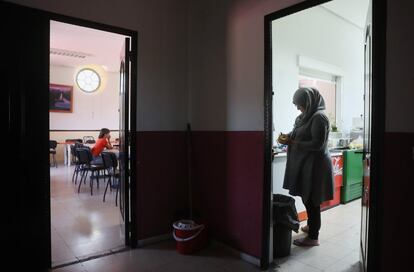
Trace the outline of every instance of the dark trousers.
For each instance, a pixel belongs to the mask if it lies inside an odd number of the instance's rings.
[[[319,231],[321,226],[321,214],[320,205],[315,205],[309,200],[308,202],[304,204],[306,208],[308,218],[307,223],[309,227],[308,237],[311,239],[317,240],[319,235]]]

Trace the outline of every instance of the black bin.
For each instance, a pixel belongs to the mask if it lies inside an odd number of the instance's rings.
[[[274,194],[273,199],[273,254],[275,258],[280,257],[284,257],[290,255],[291,246],[292,240],[292,231],[298,232],[300,224],[299,223],[298,216],[295,205],[295,201],[292,197],[280,194]]]

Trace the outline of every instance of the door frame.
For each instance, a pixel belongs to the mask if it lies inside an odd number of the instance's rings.
[[[95,29],[119,34],[131,37],[131,58],[130,77],[131,81],[130,90],[130,111],[131,117],[130,132],[129,136],[131,149],[130,158],[131,163],[130,176],[130,236],[130,242],[128,246],[131,248],[137,248],[137,222],[136,218],[137,190],[137,185],[136,144],[137,118],[137,86],[138,38],[138,32],[133,30],[109,25],[69,16],[24,6],[12,3],[3,3],[5,6],[16,7],[16,15],[21,12],[28,12],[37,16],[43,20],[56,21]],[[42,249],[47,253],[42,263],[51,268],[51,242]],[[42,213],[42,220],[47,220],[50,225],[51,220],[50,203]],[[44,197],[50,200],[50,173],[45,188]],[[49,124],[49,114],[42,122]],[[44,232],[48,232],[48,237],[52,236],[50,227]],[[47,139],[45,139],[45,144],[49,139],[49,133],[47,133]],[[47,61],[48,65],[48,72],[50,67],[49,61]],[[48,24],[48,33],[50,29],[50,24]],[[45,155],[49,156],[47,150]],[[49,74],[46,75],[49,79]],[[47,164],[47,169],[50,167]]]
[[[138,46],[138,32],[133,30],[128,29],[96,22],[69,16],[44,11],[45,15],[51,20],[74,25],[85,27],[128,36],[131,38],[131,43],[130,52],[131,56],[130,79],[130,95],[129,99],[130,103],[129,110],[131,118],[130,123],[130,133],[125,136],[129,138],[129,142],[131,147],[130,156],[131,167],[130,172],[130,201],[129,205],[130,219],[130,224],[129,228],[130,232],[130,239],[126,239],[126,245],[132,248],[137,248],[137,229],[136,210],[137,196],[136,192],[137,186],[137,170],[136,160],[136,146],[137,116],[137,72],[138,52],[137,54]],[[128,244],[128,240],[131,242]]]
[[[370,207],[368,238],[369,247],[368,256],[368,271],[379,271],[379,264],[381,259],[382,247],[382,216],[381,212],[382,208],[383,192],[382,180],[384,159],[381,153],[384,145],[385,123],[385,82],[386,70],[385,66],[386,60],[386,0],[372,0],[372,27],[373,31],[372,36],[373,40],[372,69],[372,132],[371,139],[372,143],[371,164],[371,180],[375,180],[371,187],[369,208]],[[321,4],[332,1],[333,0],[308,0],[288,7],[269,14],[264,17],[264,132],[265,136],[264,143],[264,171],[263,194],[262,245],[261,268],[266,270],[273,258],[269,257],[270,249],[270,229],[272,221],[272,147],[273,132],[272,130],[273,114],[272,61],[272,22],[278,19]]]

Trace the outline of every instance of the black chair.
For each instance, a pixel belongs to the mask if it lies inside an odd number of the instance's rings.
[[[57,162],[55,156],[56,155],[57,141],[53,140],[49,140],[49,145],[50,151],[49,149],[49,154],[52,155],[53,167],[54,165],[57,169]]]
[[[106,187],[104,193],[103,198],[103,202],[105,202],[106,193],[109,186],[110,187],[111,192],[113,188],[116,188],[116,196],[115,203],[117,207],[117,202],[118,194],[120,183],[120,173],[118,169],[118,160],[116,156],[113,152],[102,152],[102,154],[101,154],[104,167],[108,172],[109,179],[108,179]]]
[[[70,139],[65,139],[65,144],[72,144],[79,143],[83,143],[83,140],[78,138],[74,138]],[[75,163],[75,159],[73,155],[73,153],[71,153],[71,163]],[[66,153],[66,150],[65,151]]]
[[[73,181],[76,185],[77,183],[78,174],[81,172],[84,165],[85,164],[80,163],[76,149],[81,148],[90,148],[86,146],[85,147],[82,143],[76,142],[74,143],[76,144],[70,145],[70,150],[72,159],[72,163],[76,166],[75,167],[72,177],[72,183]]]
[[[91,172],[90,181],[91,196],[93,193],[93,179],[97,178],[97,186],[99,189],[99,180],[100,172],[104,170],[105,170],[103,164],[93,164],[93,159],[92,154],[90,148],[77,148],[76,151],[77,155],[78,163],[82,165],[81,170],[80,168],[81,176],[81,177],[78,188],[78,194],[80,191],[80,187],[82,183],[82,179],[84,183],[86,183],[87,172]]]
[[[96,142],[93,136],[84,136],[83,139],[83,143],[88,144],[92,144]]]

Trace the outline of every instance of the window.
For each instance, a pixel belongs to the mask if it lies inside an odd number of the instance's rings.
[[[336,80],[330,80],[322,79],[314,77],[299,75],[299,87],[312,87],[317,89],[325,100],[326,108],[325,112],[329,119],[332,124],[336,124],[337,117],[337,95],[338,97],[337,90],[337,84]]]
[[[79,71],[76,77],[76,82],[78,86],[81,90],[85,92],[90,93],[94,92],[98,90],[101,84],[101,79],[98,73],[94,70],[90,68],[86,68]]]

